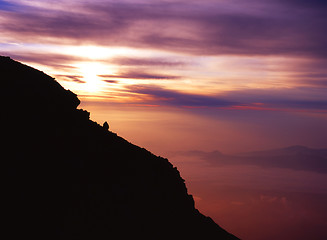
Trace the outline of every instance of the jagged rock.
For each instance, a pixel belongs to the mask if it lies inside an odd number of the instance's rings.
[[[109,124],[106,122],[103,123],[103,127],[107,132],[109,129]]]
[[[89,114],[82,110],[75,109],[79,103],[77,96],[68,90],[63,89],[54,79],[39,71],[5,57],[0,57],[0,69],[3,96],[1,134],[3,142],[2,159],[2,168],[4,172],[4,185],[1,190],[2,201],[3,235],[8,239],[20,239],[24,238],[43,239],[128,239],[238,239],[222,229],[209,218],[204,216],[195,209],[193,198],[187,192],[186,186],[177,169],[168,161],[132,144],[89,119]]]

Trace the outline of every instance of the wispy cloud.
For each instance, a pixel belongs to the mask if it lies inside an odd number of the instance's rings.
[[[126,89],[129,92],[140,94],[148,97],[143,98],[149,101],[149,100],[155,104],[191,107],[215,107],[232,106],[237,103],[215,97],[212,97],[204,95],[194,94],[189,94],[173,90],[165,89],[161,87],[153,85],[134,85],[132,86],[127,86]]]
[[[1,10],[1,29],[3,37],[25,41],[53,42],[57,44],[66,43],[90,43],[111,46],[148,47],[197,54],[217,55],[222,54],[295,55],[327,57],[327,52],[325,46],[327,35],[324,30],[327,21],[324,15],[327,6],[321,1],[312,1],[308,3],[298,0],[280,1],[273,4],[266,1],[259,3],[258,1],[252,0],[241,11],[236,3],[214,3],[210,1],[205,1],[200,4],[193,2],[175,2],[160,1],[155,3],[147,1],[132,2],[126,1],[120,2],[84,1],[80,2],[74,1],[70,4],[76,8],[65,9],[56,7],[50,8],[42,8],[42,4],[30,6],[26,9],[13,11]],[[253,11],[250,6],[259,5],[259,10]],[[68,4],[64,1],[57,4]],[[277,14],[269,14],[272,10]]]
[[[314,93],[308,93],[303,89],[278,89],[272,90],[268,89],[264,90],[246,90],[225,92],[224,94],[216,95],[210,95],[192,94],[170,89],[166,89],[157,85],[130,85],[126,87],[126,91],[131,93],[138,94],[144,97],[143,101],[150,104],[167,105],[178,107],[199,107],[238,110],[243,110],[274,111],[296,111],[300,110],[317,111],[327,111],[327,98],[321,97],[321,100],[316,100],[309,96]],[[324,95],[324,90],[315,88],[311,90],[317,94]]]
[[[115,84],[119,82],[118,80],[103,80],[104,82],[112,84]]]
[[[45,53],[29,52],[30,51],[23,52],[21,50],[17,51],[6,51],[1,54],[9,56],[12,58],[19,61],[42,65],[59,69],[71,69],[75,68],[70,64],[74,61],[82,61],[83,59],[79,57],[62,54],[47,53],[46,51]]]
[[[177,60],[173,60],[168,58],[167,59],[161,58],[139,58],[121,57],[117,57],[110,60],[110,63],[116,64],[124,66],[143,66],[152,67],[150,66],[174,67],[183,66],[188,64],[190,64],[185,62]]]
[[[72,81],[78,83],[87,83],[81,79],[83,79],[83,76],[75,75],[55,75],[55,77],[57,77],[61,79],[61,80],[68,81]]]
[[[195,108],[216,108],[249,111],[326,111],[326,49],[327,35],[324,30],[327,22],[325,15],[326,5],[324,1],[287,0],[269,1],[250,0],[245,3],[239,0],[231,1],[155,1],[101,1],[97,0],[69,1],[34,1],[14,0],[2,2],[0,10],[0,40],[5,43],[21,43],[23,47],[18,51],[9,49],[5,54],[24,62],[42,64],[61,71],[56,72],[68,87],[85,84],[68,85],[68,82],[80,83],[86,80],[80,76],[88,76],[89,80],[95,79],[94,83],[101,85],[101,94],[105,97],[110,94],[116,98],[124,97],[123,101],[136,101],[140,103]],[[48,52],[42,50],[24,51],[24,46],[33,44],[48,46],[56,46],[56,51]],[[124,50],[110,55],[110,50],[117,46],[125,46]],[[92,46],[81,51],[78,45]],[[142,56],[142,50],[147,49],[147,53]],[[129,51],[137,48],[138,52]]]
[[[99,77],[104,78],[124,79],[143,79],[162,80],[170,80],[174,79],[175,80],[181,78],[177,76],[166,75],[160,74],[156,74],[148,73],[140,71],[136,71],[134,72],[123,72],[119,74],[111,75],[98,75]]]

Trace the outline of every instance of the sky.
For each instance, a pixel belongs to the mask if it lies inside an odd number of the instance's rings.
[[[300,145],[315,148],[327,148],[327,41],[326,24],[327,1],[323,0],[200,0],[123,0],[119,1],[105,0],[0,0],[0,53],[34,67],[54,77],[64,87],[76,93],[81,101],[80,107],[91,112],[91,119],[101,124],[107,120],[111,130],[130,141],[149,150],[158,155],[166,156],[177,151],[220,151],[230,154]],[[180,158],[172,158],[180,167],[180,171],[191,178],[197,176],[196,170],[190,171],[185,162],[181,164]],[[193,191],[201,191],[201,187],[197,188],[191,184]],[[242,231],[234,225],[230,230]],[[257,196],[267,196],[256,191]]]
[[[91,117],[100,123],[110,121],[111,129],[155,152],[165,154],[172,146],[156,147],[151,132],[158,130],[158,139],[164,139],[172,143],[174,150],[186,150],[190,149],[211,150],[218,149],[227,152],[238,152],[287,146],[296,144],[314,147],[327,147],[327,128],[325,123],[327,110],[327,73],[326,22],[325,11],[327,7],[326,1],[287,0],[283,1],[254,0],[242,1],[205,0],[201,1],[126,1],[84,0],[80,1],[1,0],[0,5],[0,53],[38,68],[54,77],[65,87],[77,93],[82,101],[81,107],[91,111]],[[145,129],[145,134],[136,134],[126,131],[131,125]],[[188,137],[189,145],[181,137],[185,133]],[[159,111],[163,117],[152,116]],[[183,128],[174,129],[177,123]],[[184,122],[186,117],[192,120]],[[171,120],[173,125],[166,123]]]

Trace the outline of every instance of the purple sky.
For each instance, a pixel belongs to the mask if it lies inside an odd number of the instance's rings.
[[[326,63],[327,50],[325,45],[327,38],[324,28],[327,23],[325,12],[327,8],[325,1],[310,1],[298,0],[276,1],[194,1],[35,1],[12,0],[0,2],[1,53],[25,62],[42,65],[57,77],[59,81],[70,81],[76,83],[62,83],[78,92],[82,86],[75,86],[87,82],[79,71],[78,61],[85,64],[90,62],[98,64],[101,90],[96,92],[96,96],[112,95],[113,89],[118,98],[129,94],[131,103],[136,95],[143,104],[153,104],[196,107],[245,106],[252,106],[254,102],[264,104],[263,108],[292,109],[301,109],[311,111],[325,111],[327,100],[325,92],[327,81]],[[115,83],[120,86],[111,87]]]

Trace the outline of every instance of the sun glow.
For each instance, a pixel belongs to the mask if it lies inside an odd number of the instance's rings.
[[[119,90],[123,85],[130,84],[135,84],[139,82],[133,79],[127,79],[121,80],[122,84],[110,84],[110,78],[106,79],[104,76],[119,76],[120,68],[122,67],[110,63],[114,58],[125,56],[140,56],[144,52],[136,49],[120,47],[106,47],[87,45],[80,46],[65,46],[61,47],[60,52],[64,51],[65,53],[75,57],[80,58],[80,61],[71,64],[71,66],[75,68],[74,75],[79,75],[82,82],[66,82],[65,85],[75,90],[79,95],[90,96],[102,96],[106,93],[113,93]],[[57,49],[57,50],[59,54],[59,49]]]
[[[134,48],[122,47],[105,47],[89,45],[84,45],[80,46],[64,46],[60,49],[57,50],[61,52],[64,50],[64,52],[70,55],[83,58],[83,59],[96,60],[103,60],[105,59],[110,61],[111,58],[114,58],[120,56],[140,56],[140,54],[145,54],[147,51],[135,49]]]
[[[82,80],[84,83],[78,85],[81,85],[81,93],[87,95],[92,94],[99,93],[105,89],[106,85],[99,75],[104,74],[113,74],[113,71],[108,68],[108,66],[95,61],[96,62],[84,62],[76,64],[75,66],[78,70],[80,75],[82,76]]]

